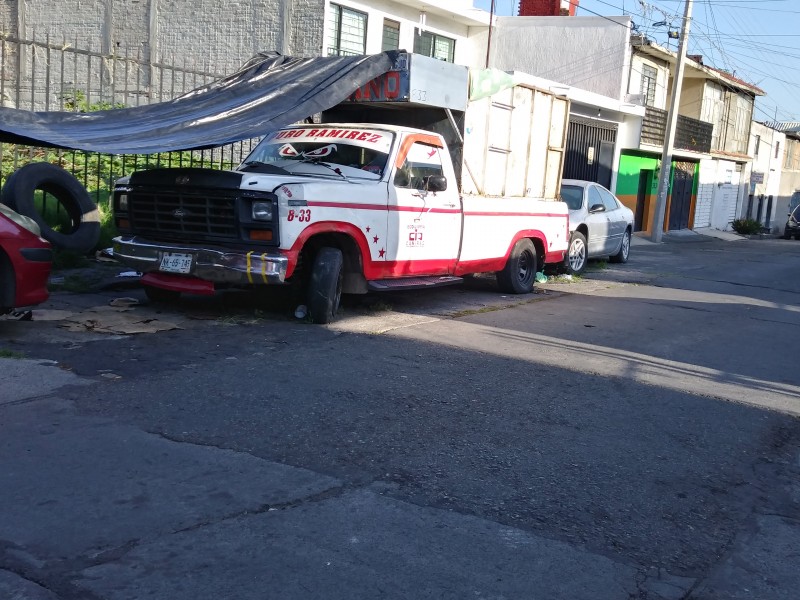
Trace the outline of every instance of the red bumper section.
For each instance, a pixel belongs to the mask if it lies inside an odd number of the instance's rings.
[[[211,282],[192,277],[181,276],[162,273],[146,273],[141,278],[142,285],[150,286],[178,292],[200,295],[213,295],[215,292],[214,284]]]

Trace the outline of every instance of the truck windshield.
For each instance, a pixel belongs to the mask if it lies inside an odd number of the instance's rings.
[[[284,128],[262,140],[243,162],[242,167],[261,164],[275,166],[291,173],[316,176],[331,176],[330,168],[317,168],[323,165],[331,167],[344,178],[380,180],[385,172],[393,134],[387,131],[366,129],[324,127]]]

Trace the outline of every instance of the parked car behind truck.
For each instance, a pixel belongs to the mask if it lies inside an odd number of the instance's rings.
[[[495,271],[500,289],[513,294],[531,292],[537,271],[546,263],[562,262],[568,241],[568,211],[558,197],[569,106],[566,99],[526,85],[512,85],[468,102],[468,69],[415,55],[405,55],[397,69],[353,96],[352,103],[322,114],[322,123],[288,127],[268,134],[235,172],[194,169],[170,169],[139,172],[118,182],[114,196],[116,226],[122,235],[115,239],[115,256],[144,273],[142,281],[150,298],[165,299],[185,292],[209,294],[224,286],[258,286],[298,281],[305,288],[309,314],[315,322],[328,323],[337,313],[341,294],[457,283],[464,274]],[[360,115],[358,122],[328,122],[344,115]]]
[[[564,264],[566,271],[572,274],[581,274],[585,269],[589,259],[607,256],[613,262],[623,263],[628,261],[630,250],[634,219],[633,212],[622,204],[611,192],[601,185],[590,181],[564,179],[561,188],[561,197],[568,204],[570,219],[570,241]]]

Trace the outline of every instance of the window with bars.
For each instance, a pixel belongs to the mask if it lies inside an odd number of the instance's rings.
[[[388,19],[384,19],[383,24],[382,47],[382,51],[395,50],[399,49],[400,27],[400,23]]]
[[[420,54],[448,62],[454,62],[454,58],[455,40],[447,37],[430,32],[421,32],[417,27],[415,31],[414,52]]]
[[[328,26],[329,30],[328,55],[350,56],[366,54],[366,48],[367,14],[331,2]]]
[[[647,106],[655,107],[655,96],[657,77],[657,70],[653,66],[644,64],[642,67],[641,86],[640,91],[644,99],[646,107]]]

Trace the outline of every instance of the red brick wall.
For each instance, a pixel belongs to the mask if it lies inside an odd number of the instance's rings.
[[[519,16],[561,16],[561,0],[520,0],[519,7]],[[571,0],[569,6],[569,15],[574,17],[579,0]]]

